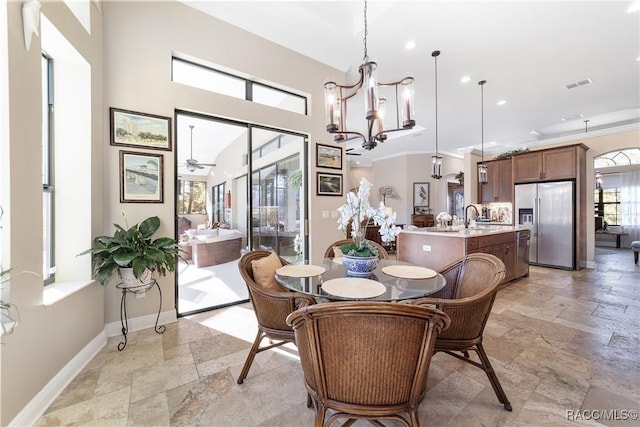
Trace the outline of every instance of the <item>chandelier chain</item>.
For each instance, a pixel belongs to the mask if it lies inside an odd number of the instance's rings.
[[[369,58],[368,56],[367,43],[368,30],[367,15],[367,1],[365,0],[364,5],[364,39],[363,37],[364,50],[363,63],[367,63]]]

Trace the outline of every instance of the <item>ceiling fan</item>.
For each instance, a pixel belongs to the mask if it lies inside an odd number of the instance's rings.
[[[200,163],[195,159],[193,157],[193,131],[194,125],[189,125],[191,133],[190,152],[190,158],[186,159],[186,163],[184,164],[189,172],[193,172],[197,169],[202,169],[206,166],[217,166],[213,163]]]
[[[353,148],[347,148],[345,151],[347,156],[348,155],[355,156],[359,156],[363,155],[361,153],[353,152],[351,151],[355,149]]]

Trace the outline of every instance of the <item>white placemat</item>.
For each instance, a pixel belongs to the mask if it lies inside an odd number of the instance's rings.
[[[362,278],[337,278],[326,281],[322,285],[322,289],[329,294],[346,298],[372,298],[382,294],[386,291],[386,287],[381,283],[373,280]]]
[[[428,268],[415,266],[397,265],[390,266],[386,266],[381,269],[386,274],[394,277],[410,279],[425,279],[432,278],[437,276],[437,272],[433,270]]]
[[[308,265],[304,264],[298,265],[290,264],[276,269],[276,273],[281,276],[294,277],[311,277],[323,274],[326,271],[324,267],[313,265]]]

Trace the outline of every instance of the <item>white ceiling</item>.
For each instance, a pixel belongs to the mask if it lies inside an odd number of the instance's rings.
[[[508,151],[547,139],[584,132],[586,119],[590,131],[640,122],[640,12],[627,13],[632,1],[373,1],[368,4],[368,52],[370,60],[378,62],[378,81],[394,81],[409,74],[415,78],[416,128],[411,135],[400,135],[360,157],[349,157],[367,163],[373,159],[401,153],[433,152],[435,148],[434,62],[431,51],[441,50],[438,60],[438,151],[457,156],[471,148],[481,149],[481,109],[479,80],[487,80],[484,90],[484,154]],[[182,1],[220,19],[348,73],[348,83],[354,83],[363,57],[363,1]],[[590,78],[593,83],[567,90],[564,85]],[[411,39],[417,46],[409,52],[404,46]],[[584,116],[566,122],[561,119],[580,114]],[[470,83],[460,83],[463,75],[471,78]],[[359,148],[359,142],[351,141],[347,146]],[[501,99],[508,101],[502,107],[495,104]],[[541,137],[530,135],[535,130]]]

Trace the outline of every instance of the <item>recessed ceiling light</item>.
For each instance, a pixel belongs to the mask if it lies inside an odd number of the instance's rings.
[[[635,2],[631,4],[627,10],[627,13],[632,13],[640,11],[640,2]]]
[[[496,104],[496,105],[501,106],[506,104],[506,100],[499,100]]]
[[[411,50],[415,48],[416,46],[416,42],[412,40],[411,40],[406,43],[405,47],[407,50]]]
[[[461,82],[463,83],[467,83],[472,79],[468,76],[464,76],[461,78]]]
[[[357,163],[359,166],[360,162],[361,161],[356,161],[356,165]]]
[[[640,57],[639,57],[635,59],[637,60],[635,61],[640,61]]]

